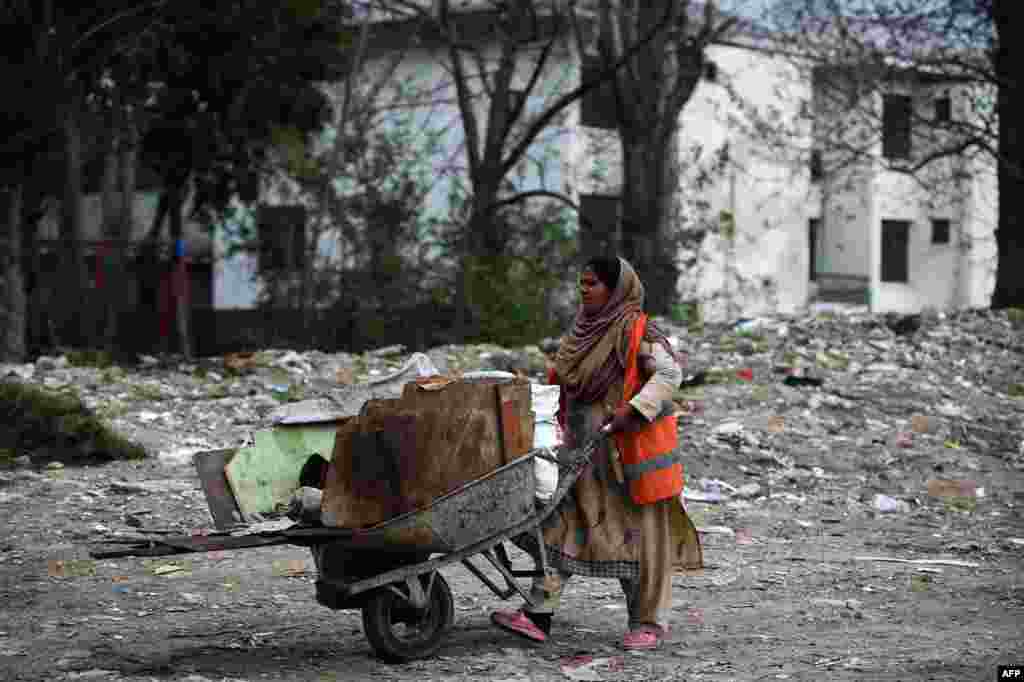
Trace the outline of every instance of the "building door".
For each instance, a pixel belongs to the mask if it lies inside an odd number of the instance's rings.
[[[908,260],[910,221],[882,220],[881,249],[881,281],[907,283],[909,279],[909,265]]]
[[[817,257],[821,234],[821,220],[818,218],[811,218],[808,223],[809,266],[809,281],[816,281],[819,263]]]

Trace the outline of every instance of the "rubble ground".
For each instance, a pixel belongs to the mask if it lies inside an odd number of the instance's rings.
[[[618,645],[625,625],[624,601],[615,581],[572,580],[548,645],[533,645],[491,627],[488,613],[503,604],[462,567],[446,571],[455,598],[456,624],[435,658],[402,665],[386,665],[372,656],[357,611],[328,611],[313,600],[314,569],[307,549],[278,547],[145,559],[88,560],[88,544],[119,531],[191,533],[212,523],[190,459],[195,452],[240,445],[281,405],[303,399],[343,400],[350,387],[394,373],[410,358],[402,347],[358,355],[272,350],[185,362],[174,358],[142,358],[138,367],[92,367],[57,356],[0,369],[7,379],[52,388],[73,386],[85,404],[118,433],[147,448],[150,458],[80,468],[30,459],[0,473],[0,680],[211,680],[627,680],[991,680],[998,665],[1024,664],[1024,337],[1019,320],[985,310],[897,319],[841,310],[832,314],[750,320],[738,325],[708,325],[699,335],[669,328],[680,350],[688,352],[690,378],[677,396],[688,483],[685,504],[703,536],[706,568],[674,579],[673,627],[666,645],[656,652],[624,653]],[[449,347],[426,353],[441,372],[492,369],[521,371],[541,381],[545,360],[540,348]]]

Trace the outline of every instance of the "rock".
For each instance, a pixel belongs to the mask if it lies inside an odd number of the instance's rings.
[[[36,360],[35,365],[36,369],[47,371],[66,368],[69,366],[69,362],[66,356],[53,357],[51,356],[41,356]]]
[[[25,381],[31,380],[34,375],[36,370],[36,365],[29,363],[24,364],[0,364],[0,378],[10,377]]]
[[[143,483],[124,481],[113,481],[108,486],[109,491],[116,494],[149,494],[153,492],[159,492],[148,485]]]
[[[736,498],[752,498],[758,496],[761,492],[761,486],[756,483],[748,483],[738,487],[733,494]]]
[[[398,344],[387,346],[372,350],[367,353],[370,357],[380,358],[400,355],[404,353],[406,349],[405,345]]]
[[[744,428],[742,423],[734,421],[729,421],[719,424],[714,430],[715,435],[725,435],[723,436],[735,435],[743,432]]]

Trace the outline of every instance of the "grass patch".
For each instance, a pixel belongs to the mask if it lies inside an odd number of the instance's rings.
[[[88,463],[118,459],[140,459],[146,456],[145,450],[109,429],[100,417],[88,410],[73,391],[57,391],[16,383],[0,383],[0,425],[0,451],[10,453],[4,457],[13,460],[14,456],[25,454],[72,463]]]
[[[69,365],[76,367],[94,367],[103,369],[111,367],[114,364],[111,356],[108,352],[101,350],[75,350],[67,353],[66,355]]]
[[[226,383],[219,383],[212,386],[207,392],[207,399],[220,399],[228,397],[230,394]]]
[[[132,384],[129,390],[134,396],[140,400],[155,402],[166,400],[169,397],[163,393],[158,387],[148,384]]]
[[[1018,307],[1014,307],[1007,310],[1007,316],[1013,327],[1017,329],[1024,329],[1024,308]]]
[[[100,378],[102,383],[107,384],[112,384],[124,378],[125,374],[124,370],[116,366],[105,369],[101,374]]]
[[[1020,398],[1024,397],[1024,384],[1018,383],[1014,383],[1009,385],[1008,390],[1008,396],[1016,398]]]

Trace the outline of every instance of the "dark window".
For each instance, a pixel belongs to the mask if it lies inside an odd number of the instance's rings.
[[[822,152],[819,150],[812,150],[810,160],[810,178],[812,182],[820,181],[823,176],[823,167]]]
[[[882,220],[882,227],[881,280],[885,282],[908,282],[908,274],[909,270],[908,261],[909,231],[910,223],[906,221]]]
[[[607,129],[614,129],[617,125],[616,102],[614,85],[610,75],[598,86],[588,91],[583,97],[581,103],[581,124],[586,126]],[[586,56],[583,61],[582,76],[583,83],[588,83],[600,79],[604,67],[602,58],[594,56]]]
[[[950,219],[932,219],[932,244],[948,244],[950,241]]]
[[[707,60],[704,65],[704,70],[703,75],[704,79],[712,83],[717,82],[718,76],[718,66],[714,61]]]
[[[910,155],[911,147],[911,126],[912,104],[910,97],[901,95],[886,95],[883,99],[883,157],[888,158],[906,158]]]
[[[809,277],[810,281],[816,281],[817,277],[817,261],[816,257],[821,231],[821,220],[817,218],[809,219],[808,228],[809,252]]]
[[[274,206],[260,205],[258,213],[258,233],[260,249],[260,266],[266,269],[301,269],[305,267],[306,244],[305,239],[306,208],[298,205]]]
[[[947,96],[946,96],[935,99],[934,104],[935,108],[934,117],[936,122],[948,122],[952,120],[951,98]]]
[[[615,196],[599,195],[580,195],[580,248],[586,258],[612,253],[618,222],[619,204],[619,198]]]

